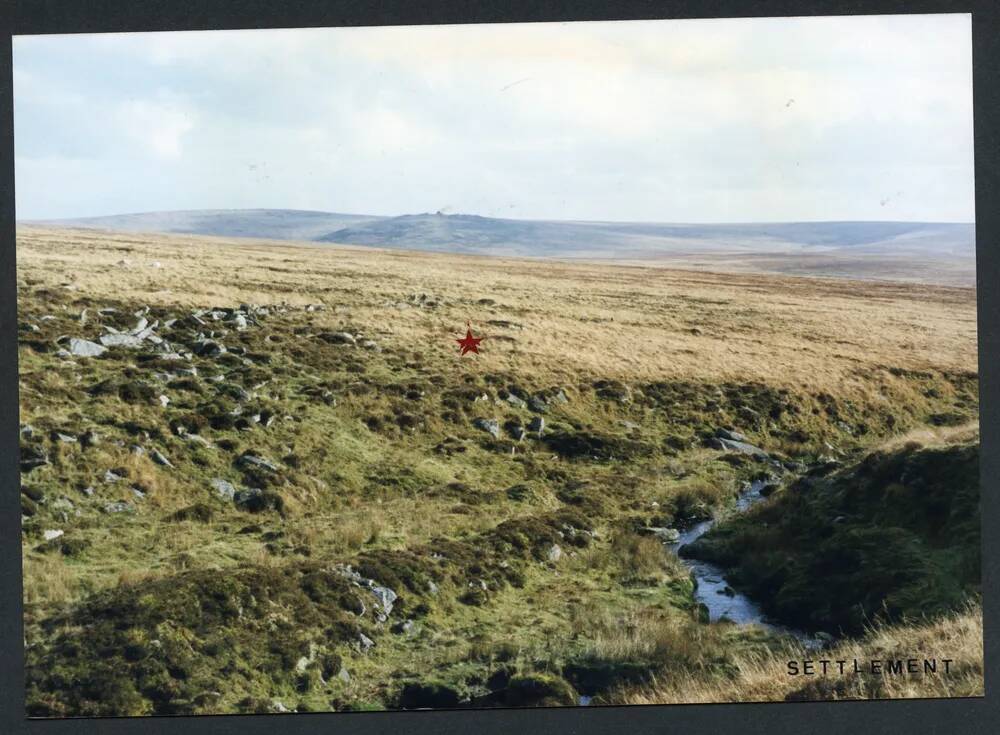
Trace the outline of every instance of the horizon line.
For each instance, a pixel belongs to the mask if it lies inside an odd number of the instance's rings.
[[[648,224],[686,226],[740,225],[831,224],[882,224],[895,223],[941,225],[974,225],[976,220],[911,220],[889,219],[831,219],[815,220],[799,219],[781,220],[696,222],[690,221],[589,219],[523,218],[482,215],[469,212],[446,213],[441,211],[406,212],[392,215],[274,207],[247,207],[236,208],[174,209],[125,212],[109,214],[48,218],[18,218],[15,214],[15,224],[43,224],[121,217],[166,214],[225,212],[291,212],[305,214],[369,217],[375,219],[393,219],[410,216],[477,217],[488,219],[527,222],[549,222],[595,224]]]

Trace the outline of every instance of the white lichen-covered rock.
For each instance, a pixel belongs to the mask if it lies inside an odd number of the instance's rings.
[[[79,357],[98,357],[106,352],[107,348],[99,344],[86,340],[78,338],[71,338],[68,343],[67,349],[71,355]]]
[[[221,499],[231,501],[235,497],[236,489],[232,483],[220,478],[211,479],[211,485]]]

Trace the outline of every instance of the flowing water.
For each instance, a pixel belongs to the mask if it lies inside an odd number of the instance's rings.
[[[697,582],[695,599],[707,607],[710,621],[716,622],[723,618],[740,625],[757,625],[778,634],[791,635],[809,647],[819,647],[821,643],[809,634],[768,620],[757,603],[729,586],[721,568],[709,562],[680,557],[681,562],[690,569]],[[667,546],[675,553],[707,532],[716,523],[715,518],[698,523],[682,532],[678,541]],[[755,481],[739,494],[736,504],[736,512],[743,512],[765,498],[760,494],[766,483],[762,481]]]
[[[697,602],[705,604],[708,610],[710,622],[717,622],[723,618],[739,625],[755,625],[776,634],[794,637],[807,648],[814,649],[822,647],[823,642],[805,632],[768,620],[757,603],[729,587],[722,569],[714,564],[689,558],[679,557],[680,561],[691,571],[698,584],[694,595]],[[678,541],[666,546],[675,554],[685,545],[693,542],[707,532],[716,523],[715,518],[698,523],[681,533]],[[735,508],[736,512],[744,512],[753,505],[765,499],[761,492],[766,485],[765,481],[755,481],[739,494]],[[580,696],[579,701],[580,706],[588,706],[592,697]]]

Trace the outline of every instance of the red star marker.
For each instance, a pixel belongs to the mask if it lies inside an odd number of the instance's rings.
[[[478,347],[483,338],[475,338],[472,334],[471,327],[467,325],[467,333],[464,338],[455,340],[460,345],[462,357],[469,352],[479,353]]]

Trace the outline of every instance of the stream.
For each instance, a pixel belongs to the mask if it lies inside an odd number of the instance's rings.
[[[710,622],[716,622],[723,618],[739,625],[757,625],[776,634],[793,636],[809,648],[819,648],[822,642],[805,632],[768,620],[757,603],[729,586],[721,568],[711,563],[679,556],[680,561],[691,571],[698,584],[694,594],[696,601],[705,605],[708,609]],[[684,546],[696,540],[708,531],[715,523],[715,519],[709,519],[696,524],[681,533],[678,541],[667,545],[675,554]],[[736,504],[736,512],[743,512],[765,498],[760,494],[766,483],[762,481],[755,481],[739,494]]]
[[[746,596],[732,589],[728,584],[722,569],[714,564],[698,560],[677,556],[682,564],[690,570],[697,582],[694,598],[697,602],[705,604],[708,610],[710,623],[725,618],[738,625],[755,625],[776,634],[794,637],[809,650],[823,647],[823,642],[806,632],[777,623],[766,618],[759,605]],[[766,485],[765,481],[755,481],[740,492],[735,505],[735,512],[744,512],[753,505],[765,499],[761,492]],[[694,541],[707,532],[717,521],[713,518],[696,524],[681,533],[678,541],[665,545],[676,555],[681,547]],[[579,695],[579,706],[589,706],[592,697]]]

